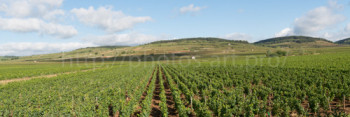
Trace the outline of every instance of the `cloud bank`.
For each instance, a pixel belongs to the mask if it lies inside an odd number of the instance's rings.
[[[129,29],[131,29],[135,25],[139,23],[142,23],[153,20],[150,16],[137,17],[125,15],[122,11],[113,11],[111,7],[100,7],[96,9],[93,7],[89,7],[88,9],[82,8],[76,9],[76,8],[71,10],[71,13],[75,14],[75,15],[78,19],[78,20],[87,25],[94,26],[102,29],[106,31],[111,33],[123,31]]]
[[[253,38],[249,35],[244,33],[230,33],[232,34],[228,34],[222,37],[223,38],[233,40],[246,40],[247,41],[252,39]]]
[[[206,7],[193,6],[195,5],[193,4],[189,4],[191,5],[181,7],[179,10],[180,13],[182,14],[186,14],[191,13],[192,14],[197,13],[206,8]]]
[[[151,35],[142,34],[138,33],[128,33],[124,34],[113,34],[98,36],[92,36],[84,38],[83,40],[87,42],[90,42],[97,45],[136,45],[143,44],[154,41],[160,40],[166,38],[165,36],[163,37],[159,37]]]
[[[62,10],[58,8],[62,5],[63,0],[13,0],[9,1],[5,1],[2,3],[0,3],[0,12],[2,12],[6,15],[0,17],[0,30],[25,33],[28,32],[36,32],[42,35],[49,35],[60,38],[69,38],[75,36],[78,32],[73,26],[60,24],[55,22],[57,18],[62,16],[66,13]]]
[[[96,46],[96,45],[89,43],[81,43],[77,42],[65,43],[44,43],[40,42],[36,43],[32,42],[22,42],[18,43],[10,43],[0,44],[0,56],[12,55],[17,56],[24,56],[40,54],[44,54],[60,52],[69,51],[80,48]]]
[[[41,34],[42,35],[51,35],[60,38],[69,38],[77,34],[78,32],[73,26],[57,24],[53,23],[48,23],[43,21],[39,19],[33,18],[24,19],[16,18],[0,18],[0,29],[14,32],[37,32]]]
[[[290,28],[286,28],[275,34],[275,37],[277,37],[295,35],[318,36],[319,37],[327,38],[334,41],[338,40],[350,35],[350,31],[346,31],[347,27],[346,26],[344,30],[342,30],[335,32],[329,32],[327,31],[332,30],[337,26],[346,20],[346,17],[342,14],[340,14],[337,12],[343,10],[343,5],[339,4],[338,5],[336,1],[332,0],[327,4],[329,5],[325,6],[318,7],[309,11],[300,17],[295,19],[292,27]]]

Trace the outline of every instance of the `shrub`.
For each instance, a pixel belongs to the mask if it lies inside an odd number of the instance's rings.
[[[275,53],[279,56],[287,56],[287,53],[288,52],[279,50]]]
[[[266,57],[270,57],[283,56],[287,56],[287,52],[285,51],[279,50],[274,53],[272,53],[269,49],[266,54]]]

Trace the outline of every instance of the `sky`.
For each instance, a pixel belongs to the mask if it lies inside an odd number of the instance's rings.
[[[194,37],[216,37],[234,40],[246,40],[250,42],[254,42],[265,39],[275,37],[295,35],[301,35],[325,38],[332,41],[335,41],[350,37],[350,0],[236,0],[221,0],[219,1],[207,0],[97,0],[0,0],[0,56],[12,55],[15,56],[24,56],[69,51],[80,48],[96,46],[115,45],[126,45],[133,46],[148,43],[153,41]]]

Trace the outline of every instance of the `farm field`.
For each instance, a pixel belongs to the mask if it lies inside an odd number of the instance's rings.
[[[173,0],[152,1],[142,0],[87,0],[83,1],[75,0],[0,0],[0,117],[350,117],[350,14],[345,11],[350,11],[350,0],[313,0],[266,1],[260,0],[253,1]]]
[[[1,89],[0,115],[5,116],[72,116],[70,115],[79,116],[86,116],[109,115],[109,108],[113,108],[116,110],[120,110],[120,114],[126,116],[131,114],[135,105],[139,100],[145,87],[152,72],[152,66],[143,68],[134,68],[139,72],[135,73],[128,69],[121,69],[127,66],[120,65],[122,66],[98,69],[94,71],[90,71],[82,73],[66,74],[54,78],[44,79],[33,79],[28,81],[11,83],[1,86],[0,91]]]
[[[85,70],[91,69],[97,66],[92,64],[94,63],[68,63],[34,63],[24,62],[26,63],[20,62],[22,63],[0,63],[0,80],[5,80],[18,78],[29,77],[44,75],[56,74],[58,73],[71,72]]]
[[[345,115],[350,113],[350,89],[349,52],[343,51],[336,53],[328,53],[317,55],[294,56],[266,58],[258,58],[254,60],[250,56],[224,61],[223,57],[217,61],[201,59],[197,60],[171,62],[167,61],[149,62],[127,62],[115,64],[106,62],[97,69],[89,71],[64,74],[50,78],[34,79],[26,81],[9,83],[5,85],[0,85],[0,115],[5,116],[121,116],[125,117],[134,116],[230,116],[303,116]],[[66,71],[82,70],[92,68],[92,63],[87,66],[83,64],[67,65]],[[61,63],[44,63],[35,66],[39,68],[57,69]],[[23,65],[14,65],[13,69],[24,69]],[[66,72],[62,70],[56,72]],[[25,74],[21,76],[31,76]]]

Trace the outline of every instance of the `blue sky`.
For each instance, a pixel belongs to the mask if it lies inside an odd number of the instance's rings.
[[[223,0],[219,1],[207,0],[180,0],[176,1],[172,0],[126,0],[27,0],[0,0],[0,56],[7,55],[28,55],[67,51],[83,47],[91,46],[112,45],[137,45],[158,40],[194,37],[217,37],[235,40],[247,40],[251,42],[273,37],[293,35],[302,35],[326,38],[330,40],[335,41],[346,37],[350,37],[350,0],[282,0]]]

